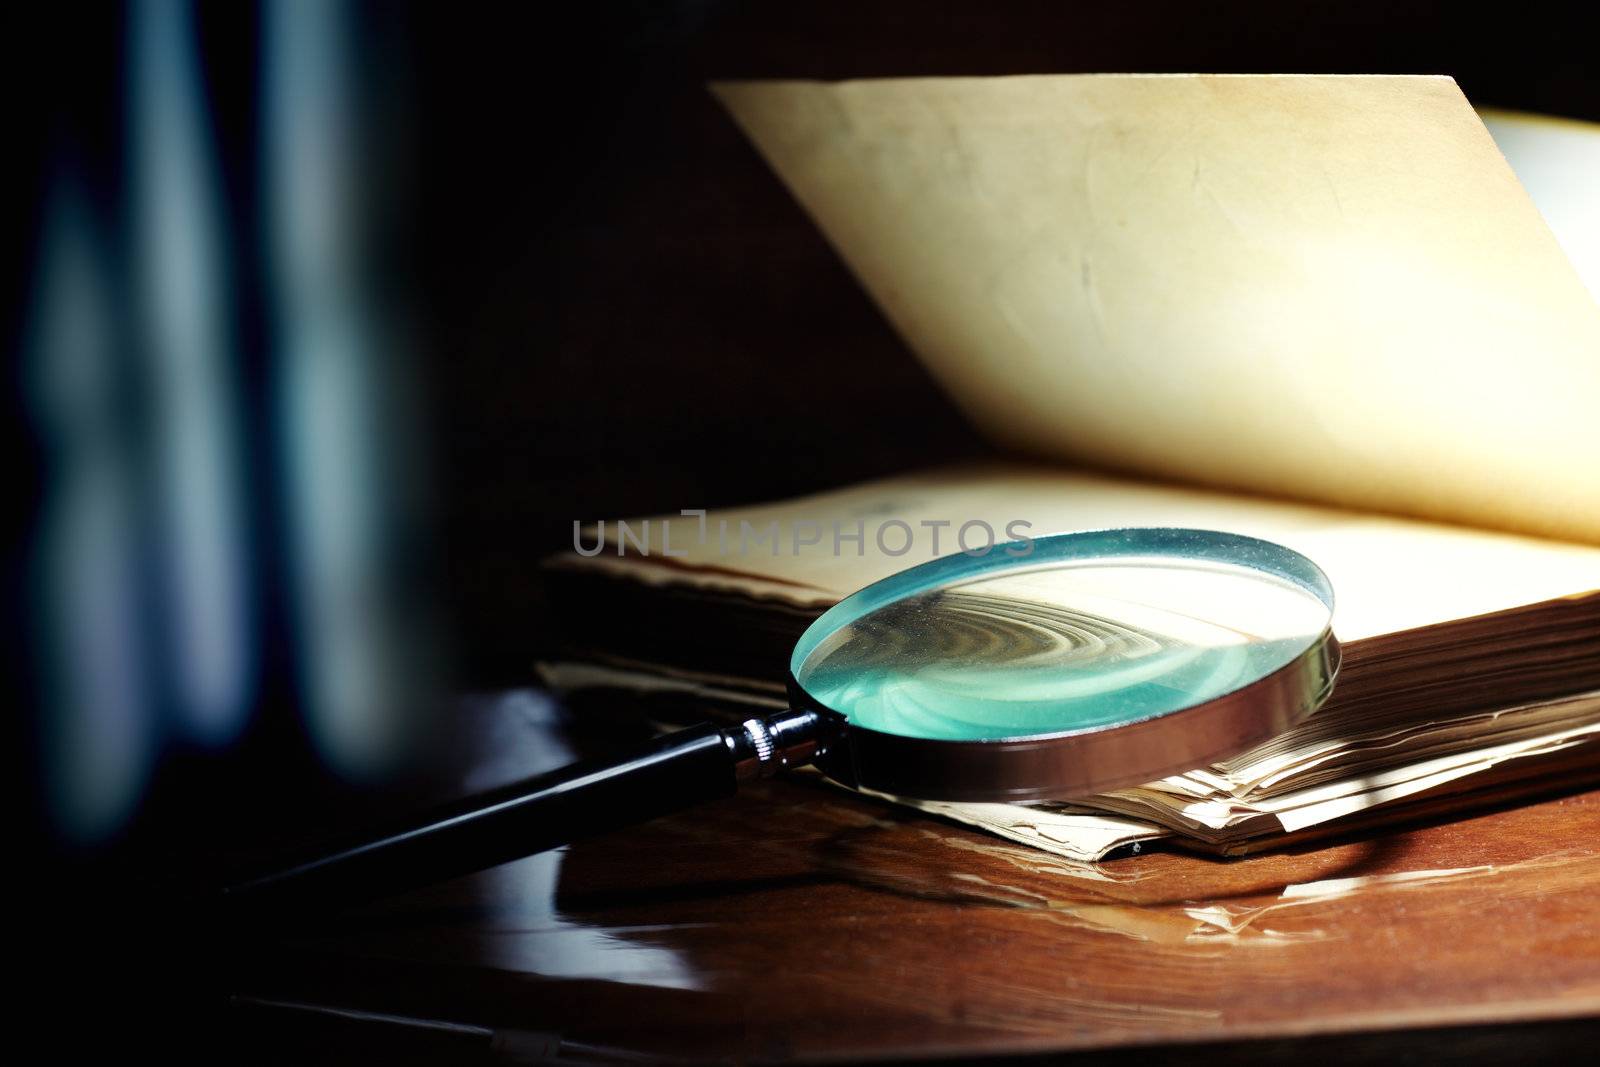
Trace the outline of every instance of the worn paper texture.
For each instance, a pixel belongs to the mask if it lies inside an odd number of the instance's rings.
[[[1435,76],[1147,76],[1087,75],[721,84],[714,89],[904,337],[967,414],[999,442],[1034,453],[1154,476],[1600,543],[1600,311],[1455,82]]]
[[[1475,529],[1040,466],[997,464],[928,470],[774,504],[714,511],[707,515],[635,520],[629,527],[652,545],[649,557],[620,542],[616,523],[607,523],[604,554],[566,562],[615,571],[626,579],[693,586],[820,607],[934,555],[933,533],[940,522],[938,555],[958,551],[962,525],[985,522],[999,539],[1014,520],[1026,521],[1028,537],[1075,530],[1136,526],[1174,526],[1220,530],[1267,539],[1293,548],[1319,563],[1336,588],[1335,628],[1343,641],[1352,642],[1600,590],[1600,548]],[[917,534],[913,547],[901,555],[899,531],[879,541],[879,526],[889,518],[903,522]],[[981,550],[985,536],[974,526],[966,545]],[[850,539],[835,542],[835,528]]]

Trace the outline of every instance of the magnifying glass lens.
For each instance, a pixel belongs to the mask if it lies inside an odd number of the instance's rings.
[[[1252,684],[1297,660],[1327,632],[1332,609],[1311,583],[1217,551],[1186,555],[1178,545],[1142,554],[1123,541],[1097,546],[1091,542],[1076,553],[1050,558],[970,559],[914,580],[895,590],[893,578],[840,605],[840,618],[820,620],[797,651],[793,677],[818,703],[842,715],[852,727],[929,740],[977,741],[1020,738],[1128,724],[1199,705]]]

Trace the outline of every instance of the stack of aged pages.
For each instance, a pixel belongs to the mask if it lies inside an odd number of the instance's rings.
[[[572,640],[560,659],[543,665],[547,681],[598,707],[627,692],[659,719],[747,713],[781,703],[789,646],[812,617],[856,588],[957,546],[957,531],[1046,533],[1118,526],[1193,526],[1261,536],[1304,552],[1331,576],[1345,660],[1333,698],[1300,727],[1227,761],[1131,789],[1044,805],[915,805],[1080,861],[1162,837],[1226,854],[1600,779],[1600,309],[1573,263],[1596,263],[1596,213],[1573,189],[1595,187],[1598,136],[1583,125],[1497,115],[1490,123],[1552,205],[1542,217],[1478,117],[1448,78],[1078,76],[721,86],[720,95],[933,375],[998,445],[1027,459],[912,474],[789,502],[585,526],[546,571]]]
[[[1597,547],[1040,466],[1004,464],[933,470],[774,505],[633,521],[625,543],[613,522],[584,532],[581,544],[607,546],[592,558],[568,551],[547,562],[547,579],[573,635],[564,660],[543,665],[544,680],[596,709],[641,708],[668,724],[716,715],[735,720],[781,705],[790,648],[810,619],[849,592],[907,566],[907,556],[884,553],[873,528],[889,515],[922,532],[975,520],[1000,529],[1015,515],[1026,515],[1035,532],[1127,525],[1169,525],[1231,530],[1280,542],[1318,560],[1338,592],[1334,626],[1344,645],[1344,661],[1332,699],[1300,727],[1219,765],[1067,805],[917,805],[1080,860],[1173,831],[1195,847],[1237,853],[1360,819],[1389,819],[1542,789],[1600,773],[1600,744],[1590,740],[1600,721],[1600,551]],[[854,533],[859,523],[867,536],[835,555],[831,531]],[[742,551],[735,532],[743,529],[764,535]],[[642,556],[636,544],[647,536],[657,553]]]

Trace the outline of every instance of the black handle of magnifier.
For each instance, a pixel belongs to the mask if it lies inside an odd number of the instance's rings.
[[[458,876],[735,793],[741,781],[772,775],[778,768],[805,764],[817,753],[822,722],[814,711],[790,711],[726,728],[705,724],[666,734],[617,759],[576,764],[459,801],[406,825],[349,847],[223,890],[224,907],[231,913],[259,914],[328,907],[392,893]]]

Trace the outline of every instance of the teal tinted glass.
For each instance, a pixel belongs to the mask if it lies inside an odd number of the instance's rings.
[[[798,644],[790,668],[807,693],[856,725],[891,734],[931,739],[980,740],[1046,735],[1129,723],[1194,706],[1246,686],[1289,664],[1322,638],[1330,623],[1332,595],[1321,572],[1294,552],[1254,539],[1203,531],[1155,529],[1060,535],[993,550],[984,557],[957,555],[917,567],[848,597],[813,624]]]

